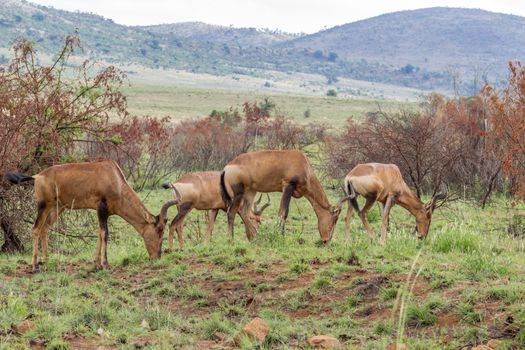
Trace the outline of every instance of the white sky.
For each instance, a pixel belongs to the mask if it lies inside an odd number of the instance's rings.
[[[525,16],[525,0],[423,0],[364,0],[364,2],[353,0],[28,0],[32,2],[70,11],[92,12],[113,19],[116,23],[128,25],[145,25],[191,21],[199,21],[207,23],[238,27],[249,27],[278,29],[289,32],[299,32],[312,33],[322,29],[355,21],[394,11],[440,6],[476,8],[497,12]]]

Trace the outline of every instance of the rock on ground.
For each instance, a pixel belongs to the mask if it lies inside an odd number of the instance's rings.
[[[323,335],[318,335],[320,336],[315,336],[308,339],[307,342],[309,345],[315,348],[328,349],[341,348],[342,346],[341,342],[337,339],[332,337]]]
[[[260,318],[255,318],[244,326],[242,331],[250,338],[260,343],[262,343],[268,334],[270,329],[270,328],[267,322]]]

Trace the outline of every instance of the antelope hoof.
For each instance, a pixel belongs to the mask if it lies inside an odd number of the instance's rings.
[[[379,243],[382,247],[383,246],[385,245],[386,241],[387,240],[381,239],[380,238]]]
[[[40,271],[40,264],[37,264],[37,265],[33,267],[31,273],[34,274],[39,273]]]

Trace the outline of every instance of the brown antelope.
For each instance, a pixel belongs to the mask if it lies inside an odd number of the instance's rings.
[[[208,224],[205,241],[209,242],[215,221],[219,210],[228,210],[221,196],[220,189],[220,171],[209,171],[207,172],[196,172],[187,174],[183,176],[175,182],[162,184],[162,187],[166,189],[173,189],[178,212],[176,216],[170,224],[169,239],[169,248],[172,249],[173,245],[174,231],[177,230],[178,239],[180,248],[183,249],[183,237],[182,233],[183,221],[192,209],[203,210],[207,210]],[[260,224],[262,213],[270,204],[270,200],[260,208],[257,208],[261,200],[260,196],[258,201],[254,203],[253,210],[250,211],[250,218],[254,221],[256,226]]]
[[[439,200],[443,200],[447,198],[447,192],[442,192],[434,195],[429,203],[425,204],[413,193],[403,179],[399,168],[393,164],[369,163],[356,165],[347,175],[344,180],[345,184],[344,188],[346,193],[350,197],[347,215],[345,221],[346,240],[350,239],[350,223],[352,214],[354,209],[358,212],[360,218],[371,239],[374,240],[374,234],[367,219],[367,215],[368,211],[377,200],[381,205],[382,226],[380,243],[385,244],[388,226],[390,209],[394,204],[398,204],[411,213],[416,219],[416,230],[419,234],[419,238],[425,238],[428,233],[432,214]],[[362,195],[366,200],[364,207],[360,211],[357,202],[357,195]]]
[[[235,213],[240,209],[239,213],[245,225],[247,238],[251,240],[256,236],[256,229],[248,216],[248,212],[254,200],[256,192],[283,192],[279,210],[279,215],[281,226],[284,230],[284,224],[288,215],[291,197],[300,198],[304,196],[311,204],[318,219],[318,229],[322,240],[326,243],[330,241],[334,228],[339,216],[343,202],[348,198],[344,198],[335,206],[330,205],[329,201],[306,156],[300,150],[264,150],[240,155],[228,163],[221,175],[221,193],[228,206],[228,219],[229,233],[233,239]]]
[[[159,216],[152,215],[143,204],[138,196],[128,184],[119,166],[113,161],[106,160],[89,163],[73,163],[53,166],[33,176],[29,176],[13,172],[6,173],[5,178],[13,184],[19,184],[23,182],[34,182],[35,199],[38,210],[32,233],[32,264],[33,272],[38,272],[37,256],[39,239],[41,239],[43,263],[47,258],[48,234],[49,228],[58,218],[64,209],[95,209],[98,215],[99,225],[99,231],[96,249],[95,263],[97,268],[103,268],[108,267],[107,251],[107,243],[109,234],[107,222],[109,216],[118,215],[132,225],[140,234],[143,238],[150,258],[160,258],[168,204],[163,207]]]

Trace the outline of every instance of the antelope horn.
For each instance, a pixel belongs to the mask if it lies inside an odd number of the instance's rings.
[[[256,205],[260,204],[262,198],[262,194],[260,194],[259,198],[254,204],[254,208],[253,210],[255,215],[261,215],[264,210],[270,205],[271,201],[270,197],[268,193],[266,193],[268,201],[268,202],[263,205],[259,210]]]
[[[172,200],[167,202],[162,206],[161,211],[159,217],[159,222],[164,223],[167,218],[167,212],[169,208],[171,206],[179,204],[180,200],[176,199],[177,200]]]
[[[348,195],[340,199],[334,208],[334,211],[337,211],[341,209],[344,202],[352,198],[351,195]]]

